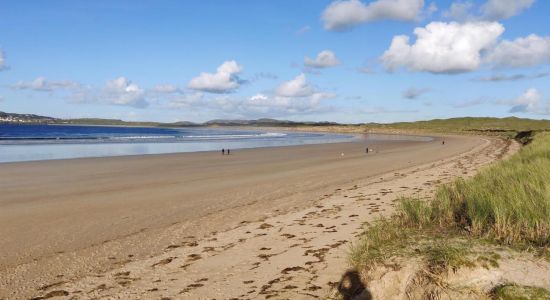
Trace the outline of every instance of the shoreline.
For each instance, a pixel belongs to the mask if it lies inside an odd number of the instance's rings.
[[[17,295],[33,295],[32,290],[51,283],[60,274],[64,280],[79,278],[89,273],[81,270],[90,268],[100,273],[132,261],[143,259],[152,253],[160,254],[168,246],[194,233],[194,240],[233,228],[243,221],[251,221],[310,207],[311,201],[337,187],[396,170],[460,154],[478,145],[481,138],[453,136],[447,142],[446,153],[442,153],[438,140],[424,143],[392,143],[380,147],[379,152],[368,157],[368,169],[363,170],[360,164],[364,159],[364,148],[356,143],[328,144],[242,150],[232,156],[235,160],[218,164],[221,156],[213,153],[164,154],[142,157],[119,157],[14,163],[0,171],[16,175],[9,183],[2,179],[0,186],[9,186],[6,199],[0,201],[7,218],[0,218],[7,238],[6,244],[10,253],[20,253],[16,245],[28,247],[34,243],[44,250],[27,254],[34,261],[18,258],[16,264],[4,262],[0,264],[3,281],[0,285],[14,289]],[[56,237],[47,232],[27,231],[15,236],[7,234],[26,224],[56,225],[60,230],[65,222],[88,224],[87,231],[62,232]],[[185,166],[197,172],[186,181],[198,186],[198,191],[189,194],[190,187],[182,188],[174,176]],[[18,195],[22,190],[12,185],[17,183],[17,175],[39,181],[27,195]],[[191,199],[201,198],[200,206],[182,206],[175,196]],[[205,192],[197,178],[202,176],[211,191]],[[96,242],[78,245],[79,240],[92,238],[96,235]],[[40,236],[46,241],[29,241],[25,236]],[[84,176],[87,184],[93,183],[94,188],[86,187],[78,176]],[[76,244],[72,247],[62,243],[69,241],[67,233]],[[19,211],[32,212],[22,221]],[[104,173],[120,167],[116,176]],[[139,175],[136,170],[147,171],[148,175]],[[228,182],[217,180],[236,176]],[[64,177],[51,170],[70,174]],[[23,288],[23,283],[35,282],[30,286]],[[115,182],[102,179],[99,175],[110,178]],[[43,203],[44,193],[50,200]],[[85,223],[93,217],[96,223]],[[85,215],[78,215],[81,210],[87,211]],[[340,157],[340,152],[346,152],[346,157]],[[190,156],[201,161],[200,166]],[[120,199],[132,199],[131,204]],[[47,173],[50,179],[40,178]],[[174,163],[183,164],[179,169]],[[184,210],[193,210],[191,215]],[[51,186],[55,181],[59,187]],[[236,190],[229,186],[240,186]],[[150,197],[157,198],[152,203]],[[39,215],[32,216],[34,210]]]

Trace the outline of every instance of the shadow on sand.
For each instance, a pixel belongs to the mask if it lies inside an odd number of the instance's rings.
[[[338,291],[344,300],[371,300],[372,298],[371,294],[361,280],[360,275],[356,270],[348,270],[342,277],[339,283],[338,287]]]

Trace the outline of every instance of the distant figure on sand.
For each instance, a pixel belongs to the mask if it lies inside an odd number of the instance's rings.
[[[223,147],[222,149],[222,155],[226,154],[225,153],[225,149]]]
[[[230,149],[227,149],[227,155],[230,155]]]
[[[367,146],[366,148],[366,152],[368,155],[369,151],[369,148]]]
[[[442,144],[443,145],[445,145],[445,141],[443,139]]]

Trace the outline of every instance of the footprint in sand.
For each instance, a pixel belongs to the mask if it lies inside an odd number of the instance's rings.
[[[281,234],[282,237],[287,237],[285,238],[290,239],[296,237],[296,235],[285,233],[286,234]]]
[[[176,258],[174,257],[171,257],[163,259],[162,260],[152,265],[152,267],[154,267],[168,264],[174,260]]]
[[[188,257],[188,261],[195,261],[200,259],[203,257],[199,254],[190,254],[186,257]]]
[[[273,225],[266,223],[261,224],[258,228],[261,229],[265,229],[273,227]]]

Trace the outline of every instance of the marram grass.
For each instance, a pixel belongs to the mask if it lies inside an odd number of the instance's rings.
[[[401,199],[397,214],[393,218],[381,220],[367,230],[362,237],[351,249],[350,260],[357,267],[364,267],[412,248],[427,250],[430,246],[422,247],[422,243],[428,241],[444,241],[453,239],[459,243],[450,244],[441,249],[430,250],[435,253],[462,246],[462,242],[479,238],[488,239],[504,245],[536,247],[542,249],[550,247],[550,134],[542,133],[536,136],[533,142],[523,148],[511,157],[481,170],[475,177],[466,180],[460,179],[439,188],[430,203],[415,199]]]

